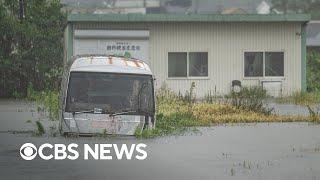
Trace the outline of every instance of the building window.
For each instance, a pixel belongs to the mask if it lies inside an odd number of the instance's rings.
[[[244,56],[245,66],[245,77],[259,77],[263,76],[263,53],[261,52],[245,52]]]
[[[247,77],[280,77],[284,76],[284,52],[245,52],[244,55],[244,76]]]
[[[189,76],[202,77],[207,77],[208,75],[208,53],[204,52],[190,52],[189,55]]]
[[[171,77],[187,77],[187,53],[181,52],[174,52],[168,54],[168,76]]]
[[[168,77],[207,77],[208,75],[208,53],[206,52],[188,52],[190,53],[182,52],[169,52],[168,55]]]
[[[266,52],[265,55],[265,76],[284,76],[284,53],[282,52]]]

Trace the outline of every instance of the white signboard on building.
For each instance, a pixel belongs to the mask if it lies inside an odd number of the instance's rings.
[[[116,55],[134,58],[142,60],[148,63],[149,61],[149,31],[141,30],[75,30],[74,41],[74,55],[93,54]]]
[[[122,56],[139,59],[144,61],[148,61],[149,57],[148,50],[149,50],[148,45],[148,41],[146,40],[104,40],[100,43],[102,43],[104,47],[103,51],[108,55],[117,55]]]

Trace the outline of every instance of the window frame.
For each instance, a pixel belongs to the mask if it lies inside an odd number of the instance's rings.
[[[285,63],[286,51],[284,50],[244,50],[242,54],[242,65],[243,63],[242,69],[243,79],[247,80],[251,80],[268,79],[285,79],[285,69],[286,61]],[[245,53],[249,53],[252,52],[263,53],[263,76],[259,76],[253,77],[245,76]],[[284,66],[283,67],[283,72],[284,70],[283,76],[266,76],[265,72],[265,55],[267,52],[282,53],[283,53],[283,62]]]
[[[167,79],[170,80],[176,80],[193,79],[210,79],[209,76],[209,71],[210,73],[209,66],[209,52],[207,51],[171,51],[167,52],[167,69],[166,67],[167,75]],[[187,76],[185,77],[169,77],[169,70],[168,72],[169,66],[169,53],[186,53],[187,55]],[[189,53],[207,53],[207,61],[208,75],[206,76],[189,76],[189,65],[190,67],[189,58]]]

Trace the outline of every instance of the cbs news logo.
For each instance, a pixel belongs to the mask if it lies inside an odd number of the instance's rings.
[[[145,149],[148,145],[141,143],[137,144],[131,144],[129,147],[125,144],[120,145],[114,144],[94,144],[94,148],[87,144],[84,144],[83,149],[84,154],[83,156],[84,160],[92,159],[99,160],[109,160],[116,159],[120,160],[124,158],[125,159],[130,160],[133,158],[139,160],[143,160],[147,158],[147,152]],[[46,160],[52,160],[50,159],[59,160],[63,160],[65,159],[74,160],[78,159],[80,155],[77,149],[79,144],[72,143],[68,145],[62,144],[54,144],[54,145],[47,143],[43,144],[37,148],[34,144],[30,143],[26,143],[21,146],[20,151],[20,156],[25,160],[32,160],[38,155],[41,159]]]

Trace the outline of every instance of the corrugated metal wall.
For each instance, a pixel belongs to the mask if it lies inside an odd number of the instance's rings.
[[[158,89],[164,82],[174,91],[183,93],[190,88],[192,82],[196,82],[196,92],[198,97],[202,97],[210,91],[215,92],[219,95],[229,93],[232,80],[240,80],[243,85],[259,85],[261,78],[244,78],[244,64],[243,55],[244,51],[285,51],[285,57],[284,78],[278,79],[283,82],[283,95],[287,95],[293,92],[301,89],[301,39],[300,35],[301,27],[300,23],[199,23],[195,22],[193,23],[90,23],[82,23],[74,25],[74,29],[117,29],[121,30],[130,29],[135,29],[150,30],[150,39],[149,43],[150,49],[150,64],[153,72],[157,79],[157,85]],[[169,79],[167,71],[168,59],[168,52],[208,52],[209,73],[209,77],[205,79],[189,78],[191,79]]]

